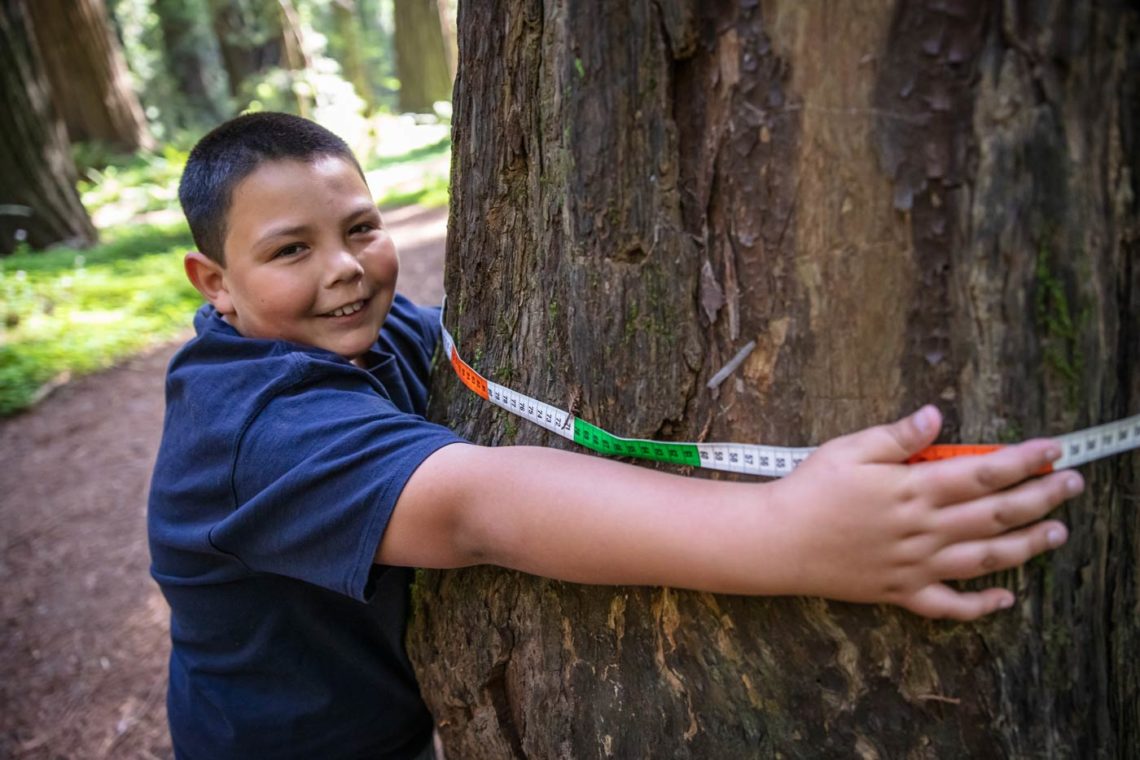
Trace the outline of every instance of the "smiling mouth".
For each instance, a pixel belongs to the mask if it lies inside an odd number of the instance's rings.
[[[365,302],[365,299],[343,306],[322,316],[331,317],[340,317],[352,315],[364,308]]]

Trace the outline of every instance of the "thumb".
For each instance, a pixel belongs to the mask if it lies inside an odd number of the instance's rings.
[[[865,439],[858,442],[864,461],[904,461],[933,443],[940,431],[942,420],[939,410],[934,405],[926,405],[909,416],[890,424],[869,428],[861,437]]]

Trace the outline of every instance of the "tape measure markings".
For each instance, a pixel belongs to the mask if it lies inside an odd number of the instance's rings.
[[[442,309],[440,319],[444,351],[460,380],[474,393],[509,412],[526,419],[549,431],[603,455],[618,456],[766,477],[781,477],[791,474],[817,447],[784,447],[737,443],[696,443],[661,441],[617,436],[566,411],[486,379],[461,358],[453,338],[444,325]],[[1053,438],[1061,445],[1062,456],[1046,471],[1073,467],[1140,447],[1140,414]],[[999,444],[934,444],[912,457],[909,462],[936,461],[955,457],[985,454],[1003,447]]]

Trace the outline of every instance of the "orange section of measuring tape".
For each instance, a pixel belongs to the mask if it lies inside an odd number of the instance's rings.
[[[905,462],[912,465],[921,461],[937,461],[941,459],[952,459],[956,457],[974,457],[1004,448],[1000,443],[937,443],[920,451]],[[1053,471],[1052,465],[1046,465],[1033,474],[1040,475],[1047,475]]]
[[[936,444],[921,451],[906,461],[911,464],[921,462],[936,461],[965,456],[972,456],[988,454],[1004,447],[998,444]],[[1047,474],[1053,471],[1052,465],[1046,465],[1034,474],[1039,475]]]
[[[453,348],[451,354],[451,362],[455,371],[463,383],[471,390],[487,401],[489,395],[488,390],[487,381],[460,358],[456,349]]]
[[[928,461],[935,461],[965,456],[973,456],[987,454],[997,450],[1003,446],[992,444],[982,445],[960,444],[936,444],[925,449],[908,459],[908,463],[914,463]]]

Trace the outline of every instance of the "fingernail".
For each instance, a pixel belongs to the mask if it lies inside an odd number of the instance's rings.
[[[1052,528],[1047,533],[1047,541],[1050,548],[1056,548],[1062,545],[1066,539],[1066,532],[1060,528]]]
[[[1052,462],[1060,458],[1061,454],[1061,448],[1053,446],[1047,449],[1045,453],[1046,461],[1048,462]]]
[[[916,426],[923,435],[928,434],[933,428],[933,421],[932,406],[928,405],[923,407],[914,414],[914,421]]]
[[[999,609],[1008,609],[1012,607],[1015,601],[1013,595],[1007,595],[1002,598],[999,603]]]
[[[1083,479],[1078,476],[1071,476],[1066,480],[1065,485],[1066,492],[1071,496],[1075,496],[1083,491],[1084,487]]]

